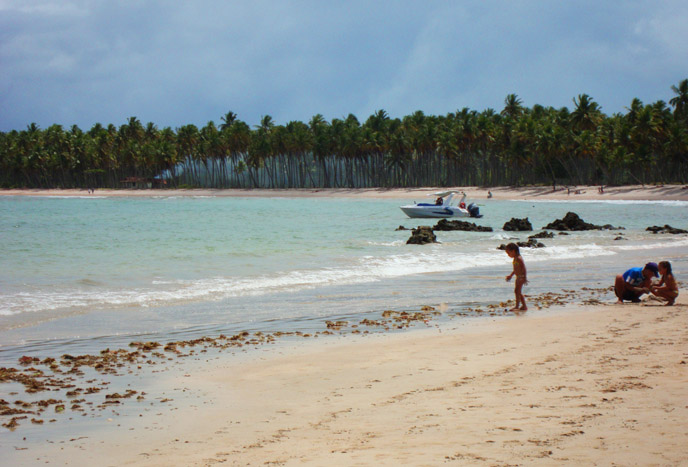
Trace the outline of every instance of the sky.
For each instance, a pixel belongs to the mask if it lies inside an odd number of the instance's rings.
[[[625,113],[633,98],[649,103],[673,98],[671,87],[688,77],[688,5],[687,1],[427,0],[300,0],[196,0],[192,1],[156,0],[0,0],[0,131],[22,130],[34,121],[41,129],[55,124],[87,130],[96,123],[122,125],[131,117],[174,129],[190,123],[202,127],[212,120],[218,125],[229,110],[253,127],[267,114],[279,125],[296,119],[307,123],[317,113],[329,120],[353,114],[362,122],[380,108],[398,119],[419,110],[428,115],[442,115],[462,109],[501,111],[507,94],[516,94],[524,104],[574,108],[573,99],[583,93],[590,95],[606,114]]]

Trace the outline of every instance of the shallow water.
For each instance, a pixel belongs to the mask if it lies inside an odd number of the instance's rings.
[[[124,346],[136,335],[164,341],[238,330],[299,330],[322,329],[324,320],[345,317],[357,319],[389,309],[408,310],[444,303],[449,311],[512,299],[512,285],[503,283],[511,262],[497,246],[514,238],[525,240],[529,233],[503,232],[502,225],[512,217],[528,217],[536,230],[572,210],[589,223],[623,226],[625,230],[579,232],[542,240],[548,248],[523,251],[531,283],[526,294],[588,286],[599,287],[610,285],[614,274],[649,260],[670,259],[679,278],[687,266],[685,252],[688,236],[654,235],[644,230],[647,226],[668,224],[688,229],[688,202],[549,202],[485,200],[478,203],[484,216],[474,222],[493,227],[492,233],[436,232],[440,244],[417,246],[404,244],[411,232],[394,230],[399,226],[434,225],[434,220],[408,219],[397,207],[413,200],[189,197],[130,198],[73,198],[0,196],[0,242],[3,254],[0,276],[0,363],[16,362],[17,355],[34,354],[42,356],[67,352],[93,352],[106,347]],[[621,232],[626,240],[614,240]]]

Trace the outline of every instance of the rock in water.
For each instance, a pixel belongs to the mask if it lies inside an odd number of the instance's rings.
[[[537,241],[536,239],[529,237],[528,241],[526,242],[516,242],[519,248],[542,248],[547,247],[542,243]],[[506,249],[506,245],[505,244],[501,244],[497,249],[501,250],[505,250]]]
[[[683,234],[688,233],[688,231],[683,229],[675,228],[669,225],[664,225],[663,227],[657,226],[652,226],[647,228],[646,231],[650,231],[654,234],[660,233],[665,234],[663,233],[674,234]]]
[[[544,231],[540,232],[540,233],[532,235],[527,238],[531,239],[548,238],[554,238],[554,234],[550,232]]]
[[[504,224],[503,230],[508,231],[532,231],[533,227],[528,218],[523,219],[513,218]]]
[[[417,228],[412,230],[412,236],[407,240],[406,244],[417,244],[421,245],[429,243],[437,243],[436,237],[433,230],[430,226],[420,226]]]
[[[454,231],[458,230],[463,231],[493,232],[493,230],[491,227],[479,226],[474,223],[466,222],[467,221],[453,220],[449,221],[446,219],[440,219],[437,223],[433,228],[433,230],[440,231]]]
[[[581,219],[576,213],[568,212],[563,219],[558,219],[542,228],[547,229],[561,231],[572,231],[595,230],[616,230],[623,229],[623,227],[615,227],[609,224],[602,226],[600,226],[588,223]]]

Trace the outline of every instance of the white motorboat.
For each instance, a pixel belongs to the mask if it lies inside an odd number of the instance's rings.
[[[479,212],[479,207],[473,203],[466,205],[466,194],[461,191],[461,197],[457,203],[455,201],[459,192],[455,191],[444,191],[427,195],[436,197],[435,203],[418,203],[411,205],[400,206],[400,208],[409,218],[443,218],[466,217],[479,218],[483,216]]]

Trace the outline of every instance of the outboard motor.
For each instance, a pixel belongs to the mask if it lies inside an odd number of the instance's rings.
[[[467,210],[472,218],[481,218],[482,216],[479,212],[479,207],[473,203],[470,203],[467,208]]]

